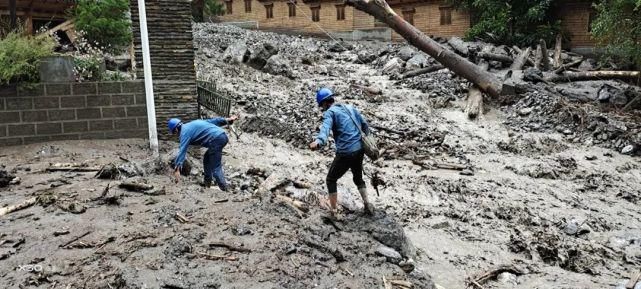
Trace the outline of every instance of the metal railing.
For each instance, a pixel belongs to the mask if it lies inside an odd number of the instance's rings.
[[[198,114],[201,119],[203,116],[201,106],[213,112],[219,116],[224,117],[229,117],[232,103],[232,99],[225,97],[217,92],[215,84],[211,82],[203,81],[197,81],[198,107]]]

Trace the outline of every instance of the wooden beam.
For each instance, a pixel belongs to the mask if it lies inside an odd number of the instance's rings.
[[[11,30],[15,30],[17,27],[16,2],[16,0],[9,0],[9,4],[10,22],[10,26]]]

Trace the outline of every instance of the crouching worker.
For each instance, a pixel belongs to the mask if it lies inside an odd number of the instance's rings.
[[[314,150],[327,144],[330,131],[333,133],[336,149],[336,155],[329,169],[326,179],[332,213],[334,215],[337,211],[337,181],[350,169],[353,176],[353,180],[363,200],[365,212],[369,214],[373,213],[373,206],[369,203],[366,185],[363,179],[363,164],[364,152],[362,147],[360,131],[357,124],[364,133],[369,133],[369,128],[367,123],[357,109],[350,105],[346,105],[335,103],[332,91],[327,88],[322,88],[317,92],[316,99],[318,104],[324,112],[322,126],[318,135],[315,141],[309,144],[310,149]]]
[[[228,187],[224,177],[222,161],[222,154],[223,148],[228,144],[228,138],[225,131],[220,127],[232,123],[239,117],[233,116],[229,118],[217,118],[202,120],[196,120],[183,124],[179,118],[173,118],[168,121],[168,127],[171,134],[176,134],[179,136],[180,146],[179,152],[174,162],[174,175],[178,183],[180,180],[180,170],[185,160],[187,151],[190,145],[197,145],[208,148],[203,157],[204,173],[204,187],[211,187],[213,178],[221,190],[227,191]]]

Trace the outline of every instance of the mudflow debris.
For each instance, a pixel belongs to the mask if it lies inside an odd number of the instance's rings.
[[[620,288],[637,283],[641,257],[641,180],[638,87],[619,80],[579,81],[554,84],[551,73],[566,75],[566,71],[596,69],[594,62],[563,51],[559,71],[540,70],[521,48],[500,47],[457,39],[437,39],[475,63],[487,62],[487,70],[515,82],[521,94],[483,101],[471,121],[465,111],[470,84],[419,50],[400,43],[345,42],[256,31],[210,23],[194,25],[197,77],[214,82],[219,92],[234,100],[233,112],[242,116],[235,128],[243,133],[231,138],[224,157],[231,193],[201,187],[203,150],[193,149],[182,183],[175,185],[168,175],[177,143],[163,141],[160,158],[150,158],[145,140],[77,141],[3,148],[0,175],[9,185],[0,190],[0,281],[6,288],[466,288]],[[325,174],[333,156],[331,147],[317,153],[305,148],[317,132],[321,114],[314,101],[314,91],[323,86],[333,87],[340,101],[354,104],[367,117],[382,150],[382,158],[375,162],[366,161],[365,172],[371,183],[370,196],[377,210],[373,216],[363,215],[360,197],[348,176],[339,182],[340,220],[326,216]],[[27,264],[39,270],[21,271]]]

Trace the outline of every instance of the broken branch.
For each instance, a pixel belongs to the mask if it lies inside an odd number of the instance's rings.
[[[10,213],[20,210],[24,209],[33,205],[36,203],[37,199],[38,198],[34,197],[17,204],[8,206],[6,207],[0,208],[0,216],[3,216]]]

